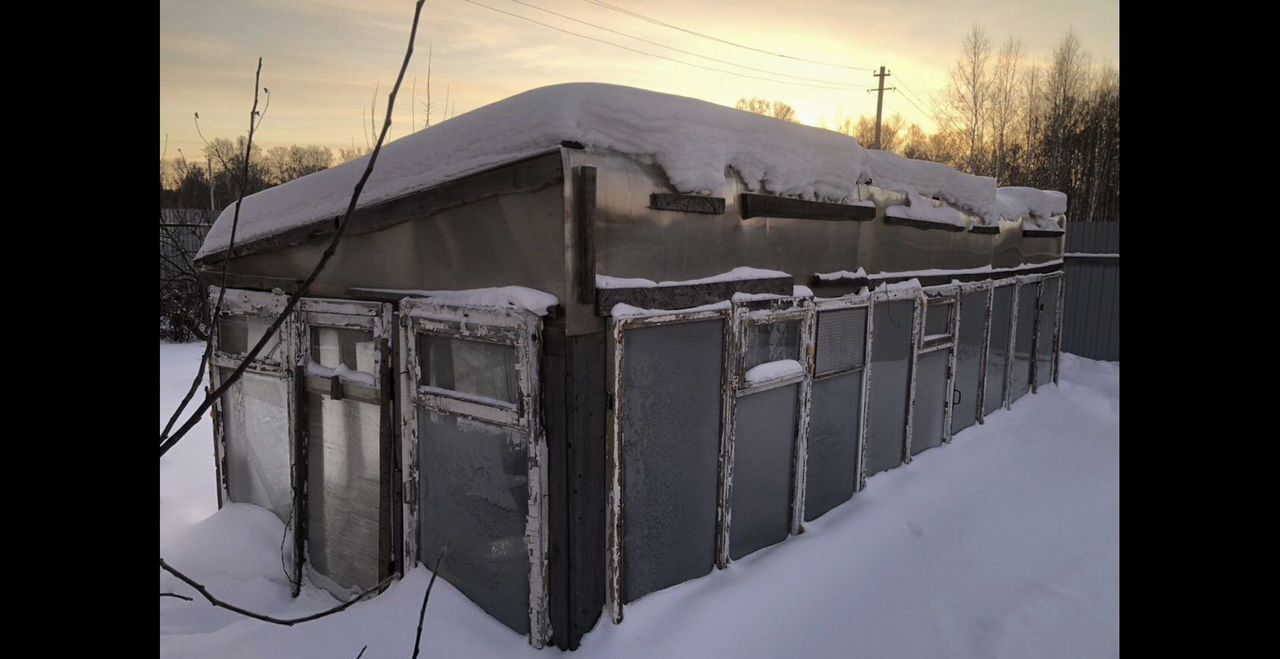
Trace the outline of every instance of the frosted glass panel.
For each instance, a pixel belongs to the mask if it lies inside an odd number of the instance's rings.
[[[239,316],[224,316],[219,319],[218,328],[218,350],[230,354],[247,354],[263,336],[275,319],[271,317]],[[279,348],[279,334],[277,333],[264,347],[256,359],[264,360],[280,361]]]
[[[618,393],[622,406],[624,525],[624,602],[634,601],[646,594],[709,573],[714,567],[717,516],[718,468],[721,422],[721,382],[723,366],[723,320],[712,320],[630,329],[624,335],[622,390]]]
[[[994,293],[989,342],[985,392],[984,393],[984,415],[991,414],[1002,406],[1006,382],[1006,369],[1008,357],[1008,348],[1012,318],[1012,304],[1013,286],[1004,286],[995,289]]]
[[[816,341],[816,373],[823,374],[862,366],[865,359],[866,315],[866,308],[824,311],[818,313],[818,321]]]
[[[255,504],[272,511],[283,523],[289,520],[293,506],[291,479],[291,446],[286,382],[282,379],[246,372],[222,394],[222,420],[225,444],[228,496],[232,502]],[[223,368],[219,372],[224,381],[233,369]]]
[[[799,360],[799,348],[800,320],[753,325],[747,328],[746,369],[765,363],[784,360]]]
[[[919,355],[917,362],[916,395],[914,403],[911,448],[912,455],[917,455],[923,451],[940,445],[943,440],[944,417],[946,402],[946,372],[950,350],[937,350]]]
[[[784,540],[789,535],[792,492],[792,470],[799,384],[793,384],[772,390],[740,397],[737,402],[734,436],[732,507],[729,554],[735,560],[760,549]]]
[[[432,567],[442,547],[448,546],[448,554],[439,575],[490,614],[520,634],[529,632],[529,559],[525,539],[528,504],[528,461],[525,435],[488,424],[433,412],[418,407],[420,490],[420,561]]]
[[[1038,386],[1051,383],[1053,378],[1053,343],[1057,312],[1058,291],[1060,279],[1055,278],[1044,281],[1044,292],[1041,302],[1040,318],[1036,349],[1037,361],[1036,381]]]
[[[858,370],[813,382],[807,443],[808,451],[805,508],[805,521],[813,520],[852,497],[856,485],[859,468],[857,446],[857,437],[860,424],[860,406],[863,372]]]
[[[874,308],[873,345],[868,402],[870,406],[867,437],[867,476],[901,465],[905,440],[909,361],[912,351],[911,334],[914,303],[910,301],[877,302]]]
[[[1033,343],[1037,304],[1037,286],[1033,284],[1020,285],[1018,296],[1018,311],[1014,349],[1014,361],[1010,385],[1012,389],[1011,402],[1016,400],[1030,391],[1030,384]]]
[[[958,398],[953,407],[952,418],[952,434],[956,433],[976,423],[978,387],[982,369],[982,351],[985,339],[987,291],[964,294],[960,308],[961,317],[956,347],[956,369],[953,395]]]
[[[338,587],[364,591],[378,583],[380,564],[391,558],[381,554],[383,502],[381,494],[381,406],[348,398],[334,402],[327,394],[309,393],[308,398],[309,440],[308,451],[308,560],[313,569],[332,580]]]

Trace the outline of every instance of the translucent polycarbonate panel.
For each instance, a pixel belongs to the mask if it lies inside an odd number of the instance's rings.
[[[816,373],[822,374],[860,367],[865,359],[866,320],[867,308],[822,311],[818,315],[816,341]]]
[[[621,409],[623,466],[624,562],[624,602],[629,602],[660,589],[707,574],[714,568],[718,485],[718,462],[721,428],[721,384],[723,365],[723,319],[636,328],[624,332],[622,386],[617,394]]]
[[[866,441],[867,465],[865,473],[869,476],[898,466],[902,463],[903,455],[908,395],[908,380],[909,362],[912,350],[911,339],[914,303],[909,301],[876,302],[874,309],[872,360],[870,368],[868,427]]]
[[[421,384],[515,404],[519,395],[516,367],[516,350],[514,346],[433,334],[418,334],[418,351],[422,376]]]
[[[914,403],[911,446],[911,455],[917,455],[923,451],[940,445],[943,440],[947,388],[946,381],[947,368],[950,357],[949,350],[943,349],[920,354],[917,361],[916,392]]]
[[[923,330],[926,341],[931,337],[939,337],[951,334],[951,315],[953,311],[953,304],[949,301],[930,301],[926,307]]]
[[[221,316],[218,325],[218,349],[222,352],[230,354],[247,354],[261,339],[275,319],[270,317],[240,316]],[[280,361],[278,331],[258,355],[257,359],[263,360]]]
[[[312,326],[310,330],[310,361],[332,370],[344,365],[348,369],[375,375],[375,346],[372,331],[347,328],[339,328]]]
[[[1006,383],[1006,371],[1012,314],[1013,285],[995,288],[993,294],[990,335],[988,345],[988,358],[986,368],[986,383],[984,393],[984,415],[993,413],[1003,405],[1003,399]]]
[[[953,385],[955,401],[953,405],[951,430],[953,434],[976,423],[979,380],[982,372],[982,351],[985,343],[987,291],[981,291],[965,294],[961,299],[959,329],[956,344],[956,368]]]
[[[225,448],[227,490],[231,502],[255,504],[272,511],[283,522],[289,522],[293,508],[293,500],[291,472],[291,442],[286,380],[245,371],[222,395],[222,419]],[[222,368],[219,373],[224,382],[233,369]]]
[[[311,392],[308,396],[308,496],[307,515],[308,561],[312,568],[342,589],[367,590],[378,583],[380,562],[390,559],[380,554],[382,501],[381,492],[381,407],[349,398],[334,401],[326,394]]]
[[[1019,287],[1018,298],[1017,320],[1011,380],[1011,401],[1017,400],[1030,391],[1031,366],[1033,357],[1032,353],[1037,304],[1037,284],[1026,284]]]
[[[790,531],[793,455],[796,429],[799,383],[741,397],[737,401],[734,437],[732,504],[729,555],[735,560],[786,538]]]
[[[805,521],[812,521],[853,496],[859,471],[858,438],[863,371],[858,370],[814,381],[812,386],[807,443],[807,475],[805,497]]]
[[[800,320],[751,325],[747,328],[746,369],[765,363],[783,360],[799,360]]]
[[[529,558],[525,538],[528,503],[527,434],[418,407],[420,489],[419,527],[420,531],[419,560],[433,567],[443,546],[449,549],[440,571],[440,576],[494,617],[519,633],[529,632]]]
[[[1053,379],[1053,343],[1057,314],[1059,278],[1045,279],[1043,295],[1040,304],[1040,317],[1036,348],[1037,367],[1036,376],[1037,386],[1050,383]]]

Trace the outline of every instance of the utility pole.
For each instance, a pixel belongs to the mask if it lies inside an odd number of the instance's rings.
[[[884,79],[890,75],[886,70],[884,66],[880,66],[879,73],[872,74],[879,79],[877,89],[868,89],[868,93],[874,91],[878,93],[875,132],[875,143],[873,148],[877,150],[881,150],[881,122],[882,116],[883,94],[886,91],[891,91],[896,89],[892,87],[888,88],[884,88]]]

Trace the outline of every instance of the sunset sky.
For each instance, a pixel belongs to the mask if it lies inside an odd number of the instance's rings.
[[[412,61],[398,101],[389,140],[405,136],[411,129],[411,113],[422,128],[430,45],[432,121],[440,121],[447,94],[456,115],[529,89],[562,82],[593,81],[620,84],[703,99],[730,106],[741,96],[757,96],[789,102],[804,124],[829,126],[876,111],[871,68],[885,65],[892,73],[887,83],[900,91],[885,93],[885,116],[896,113],[932,132],[935,121],[925,111],[945,87],[963,37],[975,21],[984,26],[996,47],[1009,35],[1022,38],[1026,59],[1045,62],[1070,25],[1095,63],[1119,67],[1119,0],[852,0],[703,2],[696,0],[601,0],[659,21],[735,43],[791,56],[786,58],[748,50],[659,25],[583,0],[426,0]],[[334,148],[365,147],[371,98],[377,84],[379,124],[407,42],[414,2],[410,0],[160,0],[160,146],[165,157],[197,157],[203,147],[192,120],[197,111],[205,138],[232,137],[246,133],[257,56],[263,58],[262,85],[271,90],[270,107],[255,141],[262,145],[318,144]],[[499,12],[495,9],[663,57],[767,80],[692,67],[567,34]],[[678,48],[719,62],[633,39],[619,33]],[[597,25],[611,32],[540,11],[536,7]],[[846,68],[806,62],[802,59],[862,68]]]

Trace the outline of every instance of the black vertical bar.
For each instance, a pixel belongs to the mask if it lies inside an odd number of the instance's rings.
[[[568,510],[570,506],[567,484],[567,466],[565,384],[566,379],[565,334],[564,316],[545,318],[543,330],[543,341],[540,365],[542,416],[547,448],[548,528],[547,564],[548,616],[552,631],[549,642],[564,650],[569,650],[570,575]]]
[[[568,337],[566,355],[566,411],[567,429],[570,543],[570,592],[571,608],[568,649],[577,649],[583,635],[592,629],[601,616],[605,602],[605,540],[606,474],[605,440],[606,428],[606,334],[602,333]]]
[[[579,283],[578,301],[583,304],[594,304],[596,293],[595,271],[596,259],[594,228],[596,208],[596,167],[583,165],[578,168],[577,211],[577,231],[579,261],[578,265]]]

